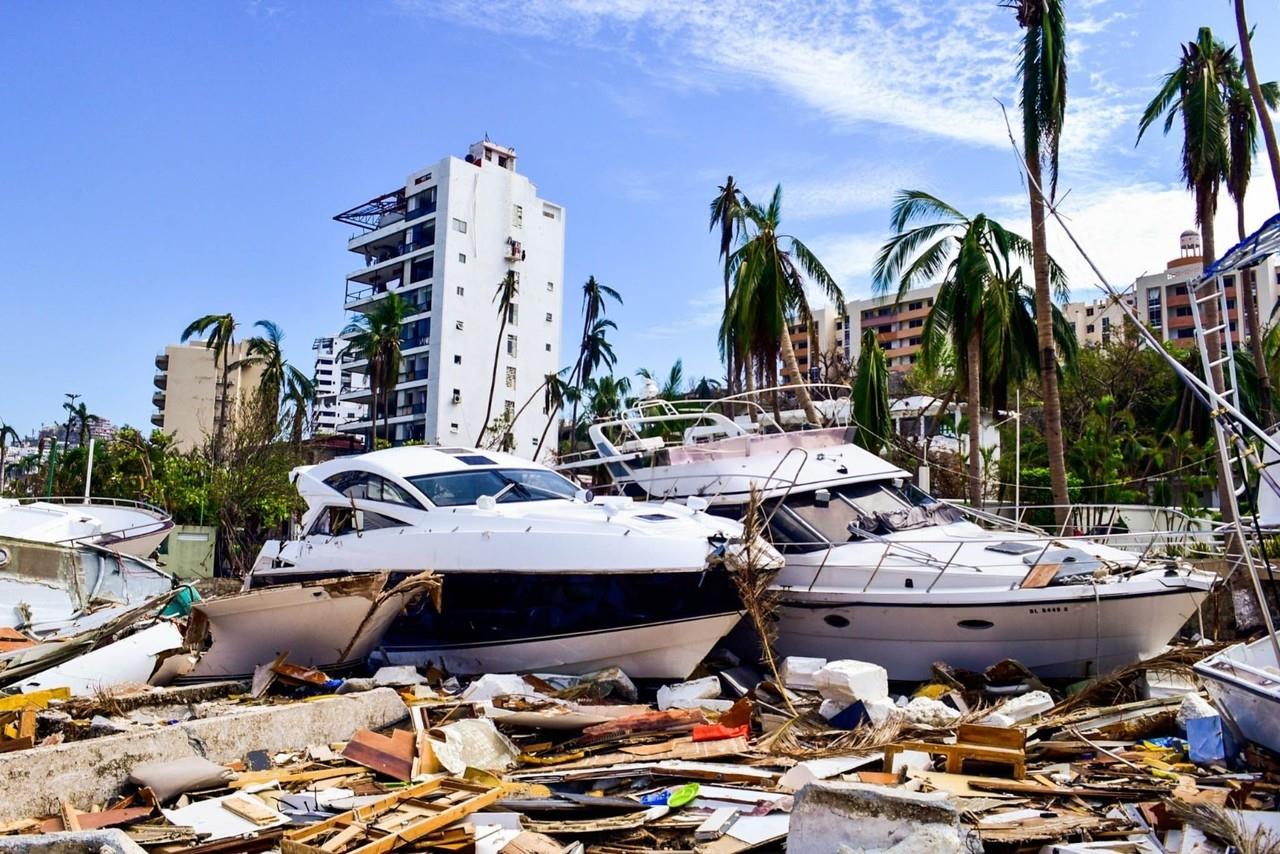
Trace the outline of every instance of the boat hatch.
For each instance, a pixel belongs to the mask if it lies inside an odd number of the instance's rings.
[[[647,521],[655,522],[668,521],[672,521],[676,520],[676,517],[670,515],[659,513],[649,513],[638,515],[636,518]]]
[[[1042,546],[1028,543],[1010,542],[1002,542],[986,546],[986,550],[999,553],[1014,555],[1023,555],[1042,550]]]

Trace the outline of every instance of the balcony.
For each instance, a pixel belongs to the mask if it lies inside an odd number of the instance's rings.
[[[163,411],[156,411],[151,414],[150,420],[153,425],[159,428],[163,428],[164,424],[164,415]]]
[[[153,403],[159,410],[163,411],[165,404],[165,392],[161,391],[157,391],[153,394],[152,401]]]
[[[402,352],[419,347],[429,346],[430,342],[429,334],[421,336],[401,337],[401,348]]]
[[[509,262],[513,263],[525,260],[526,254],[521,243],[513,238],[508,238],[506,244],[505,259]]]
[[[156,388],[163,390],[167,388],[167,372],[157,372],[153,378],[153,382]]]
[[[168,367],[168,354],[162,353],[155,356],[155,365],[158,370],[163,371],[167,371]]]

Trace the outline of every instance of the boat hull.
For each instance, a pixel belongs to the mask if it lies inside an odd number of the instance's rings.
[[[489,672],[553,672],[580,674],[615,665],[635,679],[684,679],[739,620],[743,607],[728,572],[719,568],[695,571],[567,572],[437,571],[443,582],[440,611],[426,598],[416,601],[393,621],[373,655],[373,662],[438,666],[455,675],[474,675]]]
[[[784,591],[779,611],[777,650],[780,654],[835,659],[849,658],[873,662],[886,668],[891,680],[929,680],[934,662],[944,662],[954,667],[979,671],[1004,659],[1015,659],[1043,677],[1082,678],[1105,672],[1157,653],[1196,612],[1207,591],[1193,586],[1171,586],[1130,593],[1093,594],[1093,588],[1052,595],[1054,588],[1033,597],[1007,591],[984,602],[948,602],[945,596],[894,597],[898,602],[871,594],[852,594],[844,601],[815,601]]]
[[[1193,669],[1201,679],[1218,707],[1237,726],[1244,738],[1280,753],[1280,674],[1270,636],[1265,636],[1251,643],[1234,645],[1194,665]]]

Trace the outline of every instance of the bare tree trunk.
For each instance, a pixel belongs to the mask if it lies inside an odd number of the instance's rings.
[[[970,337],[966,348],[967,396],[968,434],[969,438],[968,459],[969,503],[973,508],[982,509],[983,502],[982,466],[980,448],[981,411],[980,384],[981,340],[977,330]]]
[[[821,426],[823,422],[819,416],[810,396],[804,379],[800,374],[798,363],[789,331],[785,330],[781,340],[782,357],[788,373],[795,378],[797,385],[796,392],[798,401],[805,413],[805,417],[810,423]]]
[[[1031,179],[1029,183],[1037,337],[1045,425],[1044,436],[1048,451],[1050,476],[1056,520],[1060,529],[1066,525],[1070,511],[1062,428],[1061,400],[1058,383],[1057,363],[1053,333],[1052,298],[1049,279],[1049,261],[1046,239],[1044,199],[1038,188],[1042,185],[1039,150],[1026,153],[1026,166]]]
[[[1259,390],[1260,417],[1264,428],[1269,430],[1274,422],[1272,392],[1269,374],[1263,350],[1263,332],[1260,320],[1260,309],[1256,299],[1254,284],[1257,276],[1257,266],[1238,271],[1236,286],[1236,303],[1242,307],[1245,322],[1242,334],[1247,334],[1250,353],[1255,365]],[[1243,241],[1246,236],[1243,203],[1242,199],[1236,201],[1237,215],[1238,238]]]
[[[491,409],[496,386],[501,350],[507,322],[507,312],[503,311],[495,347],[494,364],[484,419],[475,443],[478,448],[480,446],[491,416]]]
[[[1266,104],[1263,98],[1254,63],[1249,31],[1245,11],[1244,0],[1234,0],[1234,8],[1242,60],[1252,99],[1265,141],[1278,201],[1280,201],[1280,149],[1273,124]]]

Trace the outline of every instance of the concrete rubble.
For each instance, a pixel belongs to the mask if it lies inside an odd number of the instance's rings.
[[[934,680],[918,686],[890,685],[883,668],[865,661],[786,658],[776,674],[715,654],[683,683],[638,686],[616,667],[588,675],[493,673],[465,682],[440,671],[398,666],[332,676],[309,657],[295,662],[280,640],[260,651],[252,678],[173,686],[148,685],[149,679],[92,685],[92,655],[155,675],[170,663],[199,664],[198,645],[166,657],[174,623],[156,623],[168,637],[157,647],[136,631],[124,647],[96,634],[81,657],[56,655],[44,672],[22,659],[22,674],[0,698],[0,851],[331,852],[434,850],[504,852],[681,850],[725,854],[754,850],[869,852],[1076,851],[1215,854],[1242,844],[1230,827],[1253,827],[1265,843],[1280,792],[1280,758],[1242,739],[1189,675],[1190,691],[1147,693],[1149,672],[1185,674],[1210,648],[1176,648],[1151,662],[1082,683],[1045,685],[1015,662],[1003,662],[978,675],[936,665]],[[392,592],[348,585],[325,590],[331,612],[349,595],[363,597],[354,610],[373,615]],[[199,609],[185,635],[218,643],[217,604]],[[240,638],[222,654],[249,655]]]

